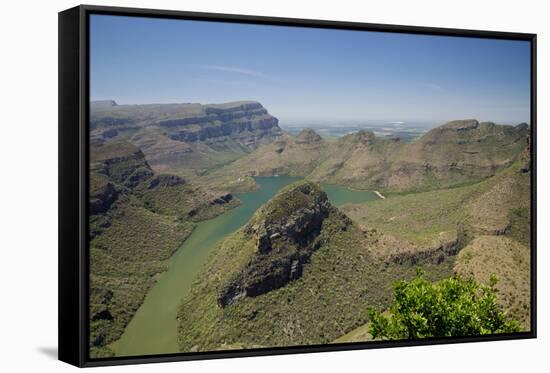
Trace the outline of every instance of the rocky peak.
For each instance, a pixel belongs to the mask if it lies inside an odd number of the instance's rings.
[[[246,266],[227,284],[219,292],[218,301],[219,307],[225,307],[244,297],[254,297],[284,286],[291,281],[300,277],[304,266],[314,252],[322,246],[319,236],[325,220],[332,214],[341,214],[342,229],[345,230],[351,221],[330,204],[327,197],[318,184],[307,181],[301,181],[284,189],[258,211],[247,225],[242,229],[246,239],[253,240],[256,250]]]
[[[519,131],[527,131],[529,128],[529,124],[528,124],[524,122],[521,123],[516,126],[516,129]]]
[[[296,137],[297,141],[297,143],[303,144],[318,143],[323,141],[322,137],[318,134],[312,129],[308,128],[304,128]]]
[[[354,132],[346,135],[341,138],[340,141],[347,144],[359,144],[368,145],[372,144],[376,140],[376,136],[372,131],[360,130],[361,131]]]
[[[262,254],[269,253],[279,242],[283,242],[305,246],[311,242],[314,237],[318,235],[322,222],[329,214],[331,207],[326,194],[318,185],[310,182],[304,182],[292,186],[290,190],[285,190],[274,198],[259,211],[245,228],[245,233],[254,238],[258,252]]]

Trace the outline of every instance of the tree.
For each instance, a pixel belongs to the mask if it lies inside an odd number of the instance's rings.
[[[520,325],[517,321],[509,319],[498,307],[496,300],[496,277],[492,276],[489,286],[480,285],[472,279],[464,279],[460,277],[453,277],[433,283],[423,279],[421,271],[417,271],[417,276],[411,281],[400,280],[394,286],[394,302],[388,311],[383,313],[373,310],[368,311],[371,321],[369,330],[375,339],[415,339],[435,337],[452,337],[516,332],[520,331]]]

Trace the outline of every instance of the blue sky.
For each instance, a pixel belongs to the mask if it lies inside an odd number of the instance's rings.
[[[434,120],[439,121],[468,118],[506,123],[530,122],[530,59],[529,42],[318,29],[97,15],[92,15],[90,27],[91,55],[91,100],[113,99],[122,104],[189,102],[216,103],[238,100],[257,100],[283,122],[302,121]]]

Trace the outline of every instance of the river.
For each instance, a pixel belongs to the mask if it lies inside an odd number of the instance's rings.
[[[278,177],[259,177],[255,179],[260,189],[251,192],[235,194],[242,201],[239,206],[224,213],[212,219],[200,222],[189,237],[170,259],[168,271],[161,275],[158,281],[148,293],[143,303],[126,328],[121,338],[110,346],[117,356],[124,356],[178,353],[176,315],[179,304],[188,291],[193,280],[205,264],[209,255],[219,242],[226,236],[234,232],[247,223],[257,209],[266,202],[283,187],[299,179],[295,177],[280,176]],[[322,186],[330,200],[335,206],[340,206],[346,203],[355,203],[378,199],[375,193],[368,191],[361,191],[351,190],[343,186],[323,184]]]

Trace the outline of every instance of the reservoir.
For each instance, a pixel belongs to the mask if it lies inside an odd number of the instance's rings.
[[[126,328],[121,338],[110,346],[117,356],[122,356],[179,353],[177,342],[177,310],[182,299],[189,291],[192,281],[203,267],[216,245],[226,236],[234,232],[247,223],[257,209],[265,203],[283,187],[301,178],[296,177],[280,176],[278,177],[259,177],[255,179],[260,188],[251,192],[235,194],[241,202],[239,206],[211,219],[198,223],[189,237],[170,259],[168,271],[161,275],[158,281],[148,293],[144,301]],[[368,191],[355,191],[342,186],[322,184],[323,188],[334,205],[340,206],[346,203],[355,203],[378,199],[375,193]]]

